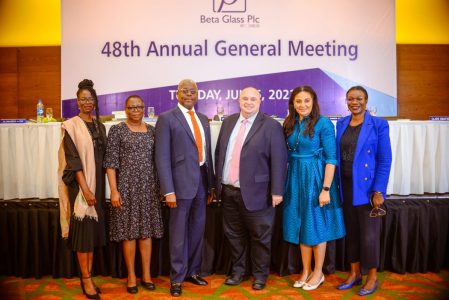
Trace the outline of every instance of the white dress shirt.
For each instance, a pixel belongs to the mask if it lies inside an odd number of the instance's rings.
[[[225,160],[223,170],[222,184],[232,185],[236,187],[240,187],[240,183],[238,179],[236,183],[231,183],[229,179],[230,168],[233,150],[235,145],[237,136],[242,122],[246,118],[244,118],[241,113],[234,127],[229,139],[228,146],[226,152]],[[248,118],[244,134],[244,138],[243,140],[242,147],[251,128],[258,113],[257,113],[252,116]]]
[[[192,107],[192,111],[194,112],[194,116],[196,120],[200,130],[202,142],[202,156],[203,160],[200,162],[200,166],[201,166],[205,163],[206,159],[206,143],[204,130],[202,124],[195,111],[194,107]],[[178,106],[182,112],[189,126],[192,133],[193,137],[195,137],[195,135],[191,117],[188,112],[189,112],[189,110],[183,106],[179,103],[178,102]]]

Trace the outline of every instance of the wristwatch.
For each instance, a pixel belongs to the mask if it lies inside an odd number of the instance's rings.
[[[331,188],[327,186],[323,186],[322,190],[323,189],[325,191],[329,191],[330,189]]]

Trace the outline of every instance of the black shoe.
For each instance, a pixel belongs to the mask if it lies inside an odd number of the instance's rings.
[[[177,297],[181,296],[182,292],[182,290],[181,283],[173,283],[172,281],[170,288],[170,293],[173,297]]]
[[[260,280],[257,280],[257,279],[253,282],[252,287],[255,290],[261,290],[265,288],[266,284],[264,281]]]
[[[231,276],[226,279],[224,283],[226,285],[235,286],[240,284],[243,280],[243,276]]]
[[[138,293],[138,289],[137,286],[128,287],[128,285],[126,289],[127,291],[127,292],[131,294],[135,294]]]
[[[193,275],[187,278],[184,280],[192,283],[198,285],[204,286],[208,284],[209,283],[198,275]]]
[[[155,290],[156,288],[155,284],[151,282],[147,282],[141,281],[141,285],[145,288],[149,290]]]
[[[82,288],[83,294],[89,299],[100,299],[97,289],[96,287],[96,289],[97,293],[93,294],[88,294],[85,290],[84,285],[82,279],[88,279],[92,277],[89,277],[91,276],[87,277],[80,278],[80,284]]]

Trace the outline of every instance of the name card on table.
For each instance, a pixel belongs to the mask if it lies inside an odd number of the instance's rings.
[[[0,124],[11,123],[27,123],[27,120],[25,119],[0,119]]]
[[[429,116],[429,120],[436,121],[449,121],[449,116]]]

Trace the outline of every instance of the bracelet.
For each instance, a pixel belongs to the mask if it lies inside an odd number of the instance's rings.
[[[383,193],[378,191],[374,191],[374,194],[383,194]]]

